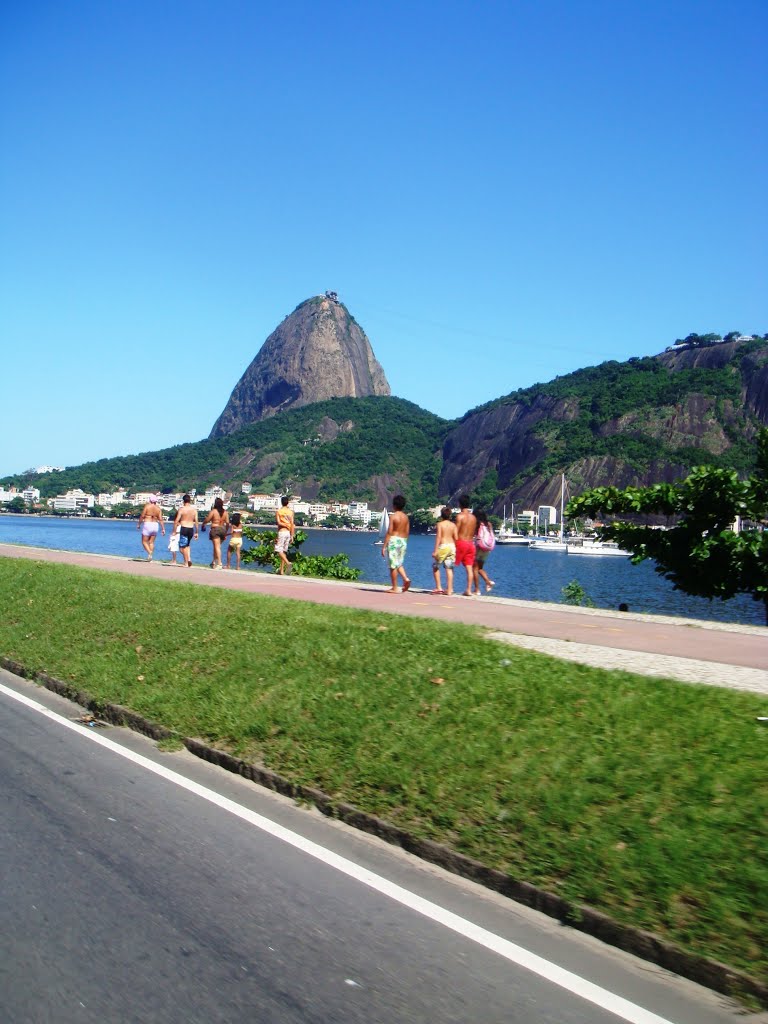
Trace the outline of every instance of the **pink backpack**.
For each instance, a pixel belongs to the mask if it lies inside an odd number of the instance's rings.
[[[491,551],[495,548],[496,541],[494,533],[490,526],[484,523],[479,525],[476,538],[477,546],[482,550],[487,551]]]

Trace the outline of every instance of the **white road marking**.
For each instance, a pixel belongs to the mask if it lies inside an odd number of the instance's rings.
[[[245,807],[148,759],[77,723],[69,720],[28,697],[0,683],[0,692],[62,726],[211,803],[421,915],[494,952],[500,956],[632,1024],[672,1024],[668,1020],[629,1001],[443,908]]]

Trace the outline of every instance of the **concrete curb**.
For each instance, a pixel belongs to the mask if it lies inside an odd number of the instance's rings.
[[[0,654],[0,667],[18,676],[37,683],[91,711],[110,724],[127,727],[155,740],[178,739],[193,755],[284,796],[313,804],[322,813],[379,838],[441,868],[468,879],[611,945],[715,991],[731,997],[751,997],[768,1009],[768,984],[728,965],[685,950],[654,934],[614,920],[602,912],[585,905],[575,904],[532,884],[512,877],[434,841],[417,837],[383,819],[343,802],[337,802],[322,791],[294,783],[277,773],[257,764],[251,764],[192,738],[186,738],[120,705],[100,702],[69,684],[47,674],[31,671],[21,664]]]

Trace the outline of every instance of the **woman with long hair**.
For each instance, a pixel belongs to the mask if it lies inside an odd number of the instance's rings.
[[[474,567],[474,585],[475,593],[479,596],[481,592],[480,587],[480,577],[486,583],[486,595],[492,590],[495,585],[494,581],[490,579],[485,569],[486,560],[495,545],[495,538],[493,530],[484,509],[475,509],[474,514],[477,520],[477,529],[475,537],[475,543],[476,551]]]
[[[229,523],[228,513],[225,511],[223,501],[220,497],[217,497],[211,510],[206,517],[203,523],[203,530],[210,524],[209,534],[213,548],[213,560],[210,568],[222,570],[221,545],[226,536]]]

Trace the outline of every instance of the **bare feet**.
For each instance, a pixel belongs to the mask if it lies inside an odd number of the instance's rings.
[[[388,588],[385,592],[385,593],[390,594],[396,594],[400,593],[399,589],[395,588]]]
[[[432,595],[445,595],[447,591],[440,589],[433,589],[431,592]]]
[[[402,591],[404,593],[408,591],[411,585],[411,581],[410,579],[406,579],[403,584]]]

